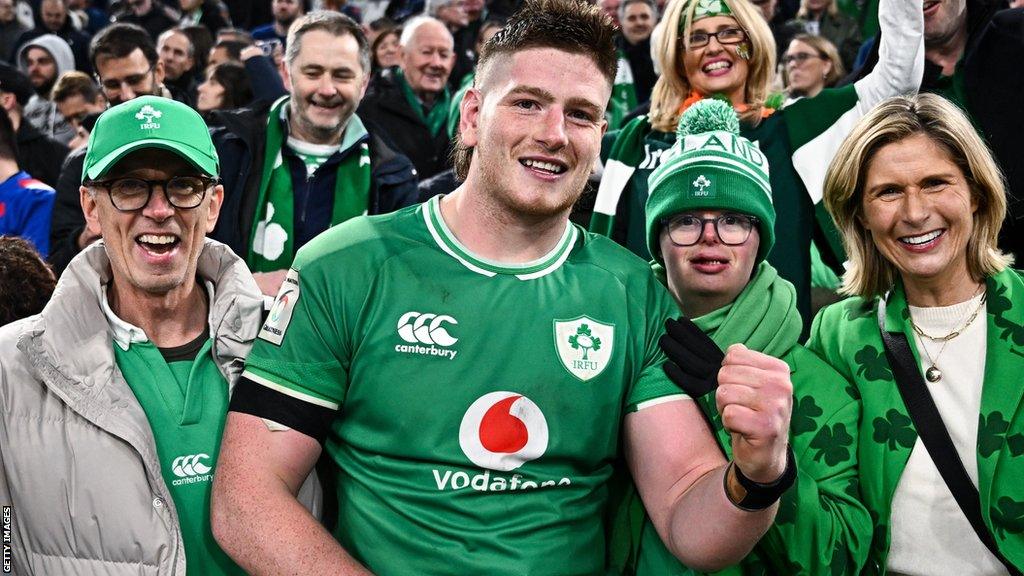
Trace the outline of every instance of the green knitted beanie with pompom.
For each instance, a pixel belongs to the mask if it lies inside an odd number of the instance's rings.
[[[763,261],[775,242],[774,227],[776,216],[772,201],[767,157],[753,143],[739,135],[739,120],[731,105],[721,100],[705,99],[688,108],[679,120],[675,145],[663,155],[661,164],[649,177],[649,195],[646,205],[647,242],[650,252],[659,263],[664,263],[660,250],[660,233],[665,221],[678,213],[705,210],[720,210],[757,217],[760,240],[757,262]]]

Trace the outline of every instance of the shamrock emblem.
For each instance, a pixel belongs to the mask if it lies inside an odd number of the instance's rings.
[[[870,345],[867,345],[855,354],[854,359],[859,366],[855,373],[871,381],[879,381],[892,380],[893,376],[887,360],[882,352]]]
[[[897,445],[909,449],[913,447],[916,441],[916,433],[911,426],[912,422],[909,417],[895,409],[890,409],[886,414],[885,418],[878,417],[873,420],[873,440],[878,443],[888,445],[889,450],[898,450]]]
[[[791,430],[795,436],[815,430],[817,426],[815,419],[823,415],[823,410],[816,403],[813,397],[809,395],[797,399],[793,408],[791,419]]]
[[[818,452],[814,455],[814,461],[819,462],[823,457],[827,465],[834,466],[844,461],[849,460],[851,456],[849,447],[853,444],[853,437],[847,432],[845,423],[837,423],[831,427],[827,426],[822,427],[812,441],[810,447]]]

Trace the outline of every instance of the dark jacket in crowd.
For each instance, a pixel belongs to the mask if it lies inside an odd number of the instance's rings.
[[[819,35],[827,39],[837,48],[844,66],[847,70],[853,69],[862,40],[860,29],[855,19],[838,11],[834,16],[826,12],[822,15],[819,25]],[[786,50],[793,36],[807,32],[807,22],[799,18],[788,21],[777,38],[780,54]]]
[[[63,26],[57,31],[51,31],[42,24],[40,13],[36,11],[36,27],[24,33],[18,40],[14,48],[8,55],[8,61],[17,64],[15,57],[18,49],[26,43],[46,34],[54,34],[63,39],[70,46],[74,59],[75,69],[88,73],[92,73],[92,67],[88,55],[90,36],[74,27],[70,17],[66,18]]]
[[[636,44],[631,44],[620,34],[617,41],[630,66],[638,104],[648,101],[658,77],[654,69],[651,53],[650,36]]]
[[[82,147],[68,153],[55,186],[56,196],[51,217],[50,240],[50,250],[46,260],[51,264],[55,275],[59,278],[63,271],[80,250],[76,241],[85,228],[85,220],[81,209],[79,189],[81,183],[86,147]]]
[[[1024,260],[1024,144],[1021,140],[1021,133],[1024,128],[1024,108],[1020,105],[1024,94],[1024,73],[1020,70],[1024,57],[1024,8],[1002,10],[988,2],[977,0],[967,0],[968,42],[958,68],[962,73],[966,111],[992,150],[1008,182],[1009,213],[1000,236],[1000,248],[1016,253],[1018,268]],[[939,67],[927,61],[921,92],[941,91],[940,86],[944,84]]]
[[[464,27],[453,32],[453,43],[456,59],[448,80],[449,90],[454,93],[461,87],[463,79],[466,75],[474,71],[477,56],[475,50],[476,41],[483,23],[482,17],[470,22]]]
[[[223,0],[228,8],[230,18],[234,26],[241,29],[249,30],[272,21],[271,2],[254,2],[251,0]]]
[[[370,132],[383,136],[400,152],[408,157],[416,168],[418,179],[424,180],[449,168],[449,149],[451,143],[443,126],[436,136],[431,135],[428,128],[412,108],[402,91],[396,76],[397,68],[384,69],[370,81],[370,85],[358,109],[358,113]]]
[[[23,34],[30,30],[21,24],[16,16],[10,23],[0,23],[0,55],[13,62],[13,55]]]
[[[228,245],[243,258],[247,256],[254,223],[264,163],[266,140],[266,128],[270,105],[268,101],[251,108],[214,112],[216,126],[210,130],[220,160],[221,178],[225,191],[224,202],[216,228],[210,236]],[[371,166],[371,184],[369,214],[384,214],[416,203],[418,198],[417,182],[410,163],[406,157],[396,152],[371,131],[368,137]],[[316,178],[308,182],[314,188],[306,191],[311,205],[328,202],[327,208],[316,212],[325,219],[322,230],[329,226],[335,181],[334,168],[342,159],[342,154],[337,154],[317,170],[330,177]],[[305,167],[298,158],[290,158],[289,163],[293,170],[293,182],[307,182]],[[308,238],[296,235],[296,250],[315,234],[307,234]],[[358,147],[349,148],[350,153],[358,153]]]
[[[177,26],[180,18],[178,14],[158,0],[153,0],[152,5],[152,9],[146,14],[142,16],[136,16],[126,8],[114,16],[113,21],[137,24],[146,30],[154,41],[156,42],[160,34],[170,28]]]
[[[231,27],[231,22],[225,19],[225,15],[221,11],[220,3],[216,0],[205,0],[200,8],[200,14],[197,24],[204,26],[209,30],[212,36],[216,37],[217,32],[223,28]],[[183,15],[182,20],[186,19]]]
[[[56,187],[61,172],[62,166],[69,152],[69,148],[42,133],[27,119],[23,118],[16,134],[17,148],[17,156],[19,167],[30,175],[52,187]]]

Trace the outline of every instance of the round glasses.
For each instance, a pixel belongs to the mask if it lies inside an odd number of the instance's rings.
[[[702,218],[689,214],[681,214],[666,220],[662,222],[668,232],[669,238],[674,245],[683,247],[697,244],[703,236],[706,223],[713,223],[716,234],[721,243],[730,246],[742,245],[747,241],[753,228],[759,223],[759,219],[755,217],[737,214],[724,214],[714,218]]]
[[[719,43],[723,45],[733,45],[741,43],[747,39],[747,34],[742,28],[734,27],[730,27],[714,32],[704,32],[700,31],[691,33],[688,38],[687,47],[692,50],[702,48],[708,45],[712,37],[716,38]]]
[[[166,180],[147,180],[136,178],[121,178],[89,182],[85,185],[104,188],[110,197],[111,202],[116,209],[123,212],[135,211],[143,208],[149,203],[155,185],[162,187],[169,204],[177,209],[191,209],[200,205],[205,197],[207,189],[217,183],[216,179],[199,176],[176,176]]]
[[[786,55],[781,59],[784,66],[789,66],[794,64],[801,65],[805,62],[813,58],[825,59],[821,55],[803,52]]]

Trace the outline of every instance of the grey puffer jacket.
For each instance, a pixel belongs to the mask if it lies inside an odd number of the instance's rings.
[[[100,304],[101,285],[110,281],[110,265],[102,242],[85,249],[68,267],[49,303],[40,314],[0,328],[0,504],[13,506],[12,550],[15,575],[185,575],[185,555],[174,503],[161,474],[154,437],[143,411],[115,363],[111,331]],[[263,299],[244,263],[222,244],[207,239],[198,262],[198,276],[215,284],[208,321],[215,336],[212,351],[223,375],[233,386],[261,323]]]

